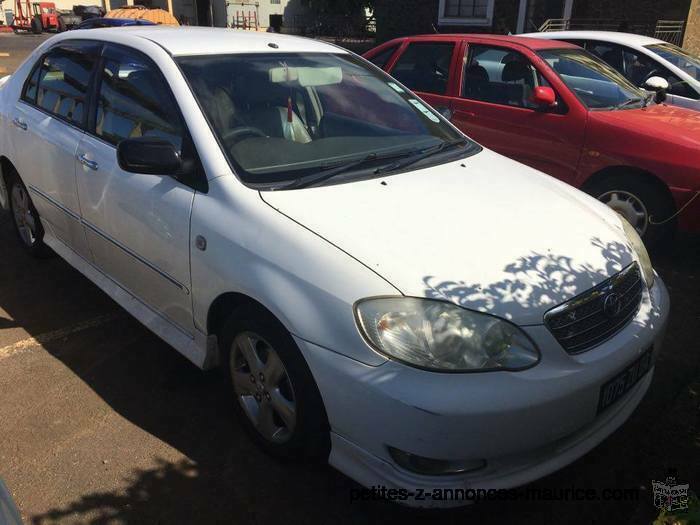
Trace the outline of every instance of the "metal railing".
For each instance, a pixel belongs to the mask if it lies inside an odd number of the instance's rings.
[[[659,20],[655,22],[643,21],[634,21],[615,19],[547,19],[537,30],[543,32],[574,30],[586,30],[617,31],[650,36],[681,46],[686,21],[678,20]]]

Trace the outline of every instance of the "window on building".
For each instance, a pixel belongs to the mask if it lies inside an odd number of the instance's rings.
[[[412,90],[429,93],[440,94],[446,94],[449,79],[450,65],[454,49],[454,43],[448,42],[412,42],[406,49],[396,62],[391,72],[394,77]]]
[[[274,4],[279,5],[281,3],[280,0],[270,0],[270,4]]]
[[[139,54],[126,51],[112,49],[104,61],[99,90],[95,128],[96,135],[115,145],[125,138],[155,137],[170,141],[179,151],[182,147],[183,127],[180,119],[173,105],[173,100],[168,87],[154,65]]]
[[[494,6],[494,0],[440,0],[439,5],[439,23],[449,25],[487,25],[491,24]]]

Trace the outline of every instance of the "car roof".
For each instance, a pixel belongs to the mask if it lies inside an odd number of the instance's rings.
[[[123,26],[117,30],[113,28],[97,28],[80,35],[81,39],[86,38],[105,41],[114,41],[117,34],[119,42],[131,44],[136,48],[143,39],[152,41],[174,56],[230,54],[265,52],[307,52],[348,53],[341,48],[321,41],[296,36],[223,28],[183,27],[158,25],[144,26]],[[66,32],[53,39],[68,39],[76,36]]]
[[[560,48],[577,48],[578,46],[565,42],[552,42],[548,40],[511,35],[481,34],[429,34],[405,37],[396,40],[412,39],[410,40],[429,40],[433,41],[446,40],[467,40],[478,39],[484,41],[490,41],[495,44],[500,43],[518,44],[525,47],[535,50]]]
[[[567,39],[571,38],[597,40],[620,44],[624,44],[630,46],[644,46],[652,44],[664,43],[664,41],[654,38],[646,36],[628,33],[608,31],[574,31],[567,31],[532,33],[526,34],[529,37],[544,39],[554,39],[563,38]]]

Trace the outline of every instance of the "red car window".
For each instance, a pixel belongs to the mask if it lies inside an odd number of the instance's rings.
[[[453,42],[412,42],[398,59],[391,72],[393,76],[411,90],[442,95],[446,93],[449,82],[450,67],[455,45]]]
[[[535,87],[550,85],[525,56],[518,52],[511,49],[481,45],[470,46],[469,58],[465,66],[463,77],[462,97],[469,99],[497,104],[535,109],[536,105],[532,101],[532,93]]]

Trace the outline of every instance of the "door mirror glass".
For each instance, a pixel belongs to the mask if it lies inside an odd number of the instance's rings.
[[[554,91],[551,87],[545,86],[538,86],[533,89],[532,97],[532,101],[536,104],[538,108],[545,109],[553,108],[556,104],[556,95]]]
[[[146,137],[121,140],[117,148],[117,157],[120,168],[127,172],[160,175],[176,175],[182,168],[181,158],[179,154],[171,143],[162,139]]]

